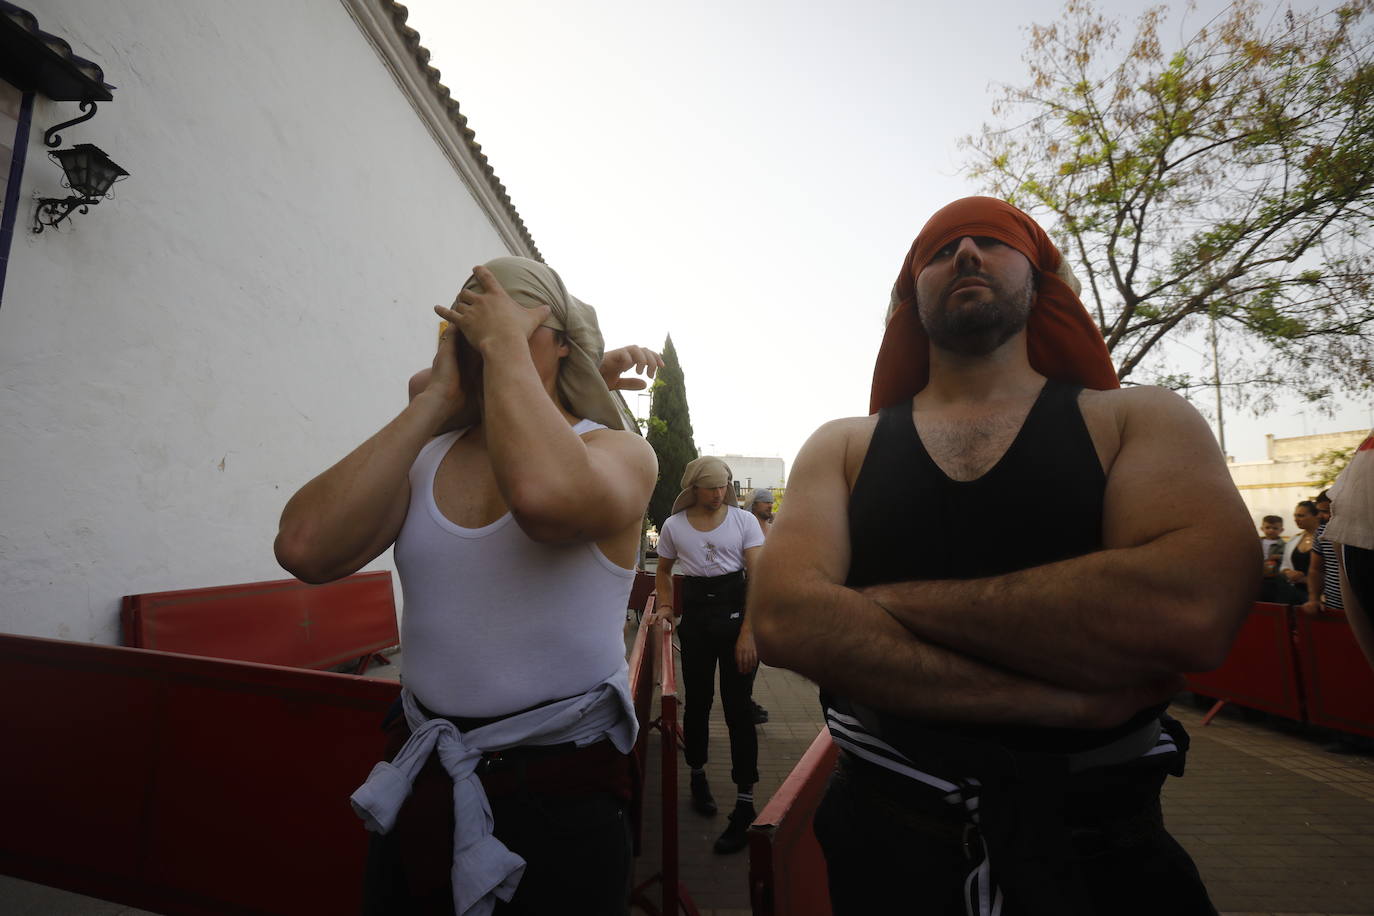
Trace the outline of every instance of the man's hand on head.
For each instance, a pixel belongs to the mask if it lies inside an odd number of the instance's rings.
[[[472,270],[481,290],[464,288],[458,295],[451,309],[436,305],[435,312],[455,325],[479,353],[487,356],[494,346],[518,342],[523,345],[551,313],[548,305],[526,310],[511,298],[488,269],[479,265]]]
[[[451,323],[441,333],[437,350],[431,368],[420,372],[411,378],[409,385],[411,400],[423,394],[431,394],[447,407],[450,415],[461,407],[464,401],[458,367],[458,332]]]
[[[606,352],[599,368],[600,372],[609,390],[642,390],[649,386],[645,379],[621,376],[632,370],[637,374],[653,379],[659,369],[665,366],[662,357],[655,351],[635,345],[631,345]]]
[[[647,387],[647,381],[635,378],[621,378],[622,374],[633,368],[635,372],[654,378],[657,372],[664,364],[660,354],[647,348],[631,345],[606,352],[599,369],[610,390],[640,390]],[[428,386],[433,368],[425,368],[414,374],[408,382],[408,396],[411,401]]]

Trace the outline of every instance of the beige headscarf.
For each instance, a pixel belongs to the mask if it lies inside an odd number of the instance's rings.
[[[509,256],[493,259],[485,264],[512,299],[525,308],[549,306],[551,311],[543,326],[565,333],[570,351],[562,361],[557,380],[557,392],[570,412],[581,418],[589,419],[613,429],[635,429],[624,401],[609,390],[599,370],[604,353],[604,342],[593,307],[570,295],[558,274],[544,263],[525,258]],[[479,420],[476,403],[464,406],[455,420],[456,427],[471,426]],[[479,286],[475,277],[469,277],[463,288],[477,290]]]
[[[712,488],[731,485],[733,477],[730,467],[720,458],[711,456],[701,456],[686,464],[680,483],[682,489],[675,500],[671,510],[670,515],[691,507],[696,501],[694,487]]]

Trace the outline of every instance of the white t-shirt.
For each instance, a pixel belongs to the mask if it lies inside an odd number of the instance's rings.
[[[676,560],[676,571],[688,576],[715,577],[744,569],[744,550],[764,544],[763,533],[756,518],[751,514],[736,507],[727,506],[727,516],[714,530],[703,532],[694,528],[686,516],[686,509],[666,519],[660,533],[657,551],[660,557]]]
[[[1326,537],[1333,542],[1368,549],[1374,549],[1374,434],[1364,440],[1347,466],[1329,490],[1332,514],[1326,530]]]

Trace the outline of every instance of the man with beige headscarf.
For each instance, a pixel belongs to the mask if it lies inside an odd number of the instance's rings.
[[[564,913],[571,899],[590,912],[625,913],[631,850],[626,813],[636,726],[621,635],[643,516],[658,471],[653,450],[633,431],[600,372],[603,345],[593,309],[568,294],[556,272],[523,258],[501,258],[476,268],[451,308],[434,309],[449,322],[424,388],[391,423],[295,494],[284,510],[276,549],[283,566],[306,581],[323,582],[351,574],[393,545],[405,599],[402,638],[406,656],[401,707],[388,729],[388,755],[351,800],[373,836],[363,912],[488,914],[504,901],[503,913]]]
[[[699,813],[710,817],[718,811],[706,778],[709,724],[717,666],[720,670],[721,701],[730,738],[732,777],[738,792],[728,826],[713,846],[718,853],[735,853],[746,846],[748,825],[754,820],[753,787],[757,780],[757,739],[751,694],[757,659],[751,623],[745,616],[746,575],[751,573],[765,538],[754,516],[733,505],[731,469],[719,457],[701,456],[688,463],[681,479],[681,490],[659,534],[656,583],[659,596],[673,596],[672,572],[679,564],[683,575],[682,608],[674,608],[670,597],[656,605],[657,614],[678,616],[685,698],[684,727],[684,756],[691,770],[692,807]]]

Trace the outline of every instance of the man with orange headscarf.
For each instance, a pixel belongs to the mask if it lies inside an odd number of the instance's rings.
[[[936,212],[917,237],[897,279],[873,382],[871,416],[834,421],[815,432],[795,461],[786,516],[778,520],[760,564],[750,608],[761,658],[815,679],[840,759],[814,823],[827,860],[834,913],[890,912],[896,901],[921,914],[1210,914],[1214,911],[1191,859],[1163,828],[1158,792],[1167,773],[1181,774],[1188,736],[1163,712],[1183,673],[1219,665],[1254,594],[1253,551],[1248,518],[1206,424],[1185,401],[1165,389],[1120,388],[1101,335],[1077,297],[1077,283],[1047,235],[1028,215],[1000,200],[967,197]],[[1026,520],[1034,518],[1037,538],[1024,538]]]

